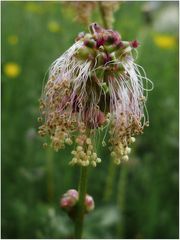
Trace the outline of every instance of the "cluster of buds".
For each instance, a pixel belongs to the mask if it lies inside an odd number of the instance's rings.
[[[74,151],[72,151],[73,157],[71,164],[78,164],[84,166],[90,165],[94,166],[101,161],[96,152],[96,142],[91,139],[95,139],[95,133],[106,128],[109,132],[109,141],[111,154],[116,164],[119,164],[122,160],[127,161],[130,150],[129,145],[134,142],[135,136],[143,133],[144,127],[148,125],[148,115],[145,103],[147,99],[147,94],[150,89],[147,89],[148,83],[152,83],[146,76],[143,68],[134,62],[133,52],[135,52],[139,44],[136,40],[132,41],[123,41],[119,33],[110,29],[105,29],[95,23],[89,26],[90,33],[80,33],[77,37],[75,43],[61,56],[53,63],[50,69],[49,78],[42,95],[40,102],[40,106],[44,120],[44,124],[40,127],[39,132],[41,136],[50,135],[51,141],[50,145],[57,151],[65,147],[66,144],[70,145],[74,142],[76,145]],[[145,83],[146,89],[144,87]]]
[[[64,194],[60,200],[60,207],[64,210],[69,213],[69,215],[73,217],[76,212],[76,208],[79,200],[79,193],[74,189],[70,189]],[[94,210],[95,206],[94,200],[93,199],[90,195],[86,194],[85,199],[84,205],[85,209],[85,213],[88,213]]]

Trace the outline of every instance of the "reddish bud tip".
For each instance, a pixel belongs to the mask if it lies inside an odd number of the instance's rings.
[[[137,40],[133,40],[135,41],[130,42],[131,47],[136,48],[139,46],[139,42]]]
[[[105,41],[106,40],[102,37],[96,40],[96,47],[98,48],[103,45],[104,45]]]

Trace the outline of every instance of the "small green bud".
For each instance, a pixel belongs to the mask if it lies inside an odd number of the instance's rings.
[[[104,81],[101,85],[102,90],[106,93],[110,92],[109,91],[109,89],[106,83]]]
[[[97,62],[97,66],[105,65],[104,64],[104,59],[106,58],[106,54],[103,52],[99,54],[98,53]]]
[[[85,39],[84,44],[86,47],[93,48],[96,46],[96,41],[93,39]]]
[[[119,48],[116,44],[111,44],[113,45],[105,45],[105,50],[109,53],[111,53],[115,51]]]
[[[87,33],[86,35],[85,33],[84,39],[91,39],[92,37],[93,36],[89,33]]]
[[[93,50],[89,48],[84,46],[84,47],[78,50],[76,54],[76,56],[82,60],[85,60],[94,55],[94,51]]]

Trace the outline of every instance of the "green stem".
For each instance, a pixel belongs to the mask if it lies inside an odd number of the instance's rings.
[[[104,28],[109,29],[107,28],[111,28],[110,27],[106,18],[106,15],[101,1],[96,2],[98,3],[98,5],[101,16],[103,23]]]
[[[117,230],[118,238],[123,238],[124,215],[125,206],[126,188],[127,179],[128,171],[128,165],[125,165],[125,163],[122,167],[119,178],[118,183],[118,187],[117,192],[118,190],[117,199],[117,204],[119,213],[122,217],[122,218],[121,222],[117,224]]]
[[[76,239],[80,239],[82,238],[83,226],[84,215],[85,207],[85,198],[86,194],[87,180],[87,167],[81,167],[81,171],[80,175],[79,186],[78,193],[79,191],[79,200],[77,208],[77,215],[75,221],[75,237]]]
[[[117,167],[112,160],[111,160],[108,167],[108,172],[106,184],[104,194],[104,200],[105,202],[109,202],[109,201],[111,198],[113,191],[114,181],[116,173],[116,169]]]
[[[53,201],[54,195],[54,187],[53,172],[53,153],[52,149],[48,148],[47,151],[47,156],[46,154],[47,158],[46,168],[47,174],[47,191],[48,201],[51,202]]]
[[[87,167],[81,167],[81,171],[79,183],[79,190],[78,188],[79,196],[79,202],[77,208],[77,215],[75,221],[75,238],[81,239],[82,237],[83,229],[83,225],[85,206],[85,198],[86,194],[87,178]],[[103,24],[105,28],[109,28],[108,22],[107,21],[105,15],[104,9],[101,2],[97,2],[98,4],[100,13],[102,18]]]

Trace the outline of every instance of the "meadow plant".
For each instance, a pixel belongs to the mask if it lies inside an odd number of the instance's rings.
[[[97,155],[96,142],[96,135],[100,132],[105,133],[101,145],[109,147],[111,156],[115,164],[119,164],[124,161],[128,161],[131,150],[131,144],[135,142],[135,136],[143,133],[144,127],[149,125],[149,119],[146,107],[146,103],[148,91],[152,89],[152,83],[146,76],[144,69],[135,62],[135,58],[139,44],[136,40],[130,41],[124,41],[119,33],[111,29],[106,29],[95,23],[89,25],[89,33],[82,32],[77,36],[74,44],[51,65],[49,72],[49,78],[43,90],[42,96],[40,100],[40,108],[42,112],[42,116],[39,120],[43,122],[39,129],[40,136],[50,135],[50,142],[44,144],[53,147],[55,151],[65,148],[65,146],[74,144],[75,148],[72,152],[73,156],[70,165],[81,165],[81,175],[78,198],[69,192],[62,198],[61,203],[62,207],[69,210],[77,204],[77,208],[75,220],[76,230],[76,237],[80,238],[82,233],[82,223],[85,210],[87,167],[92,166],[94,167],[101,162],[101,158]],[[89,210],[94,208],[91,203]],[[93,200],[89,198],[89,204]]]

